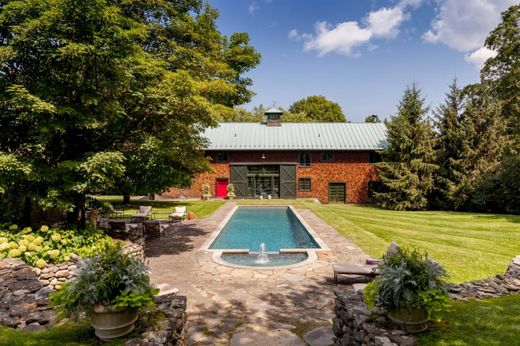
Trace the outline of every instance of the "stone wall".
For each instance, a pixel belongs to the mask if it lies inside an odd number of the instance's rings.
[[[78,268],[77,262],[81,260],[79,256],[71,255],[71,261],[65,262],[58,264],[49,264],[44,269],[32,268],[36,273],[41,284],[54,290],[60,289],[62,285],[76,276],[76,272]],[[142,238],[134,242],[126,240],[122,252],[127,253],[144,262],[145,257],[144,252],[144,239]]]
[[[520,256],[516,256],[511,262],[506,271],[503,275],[498,275],[484,279],[476,280],[460,284],[452,285],[449,288],[449,293],[452,298],[458,300],[492,298],[511,294],[520,293]]]
[[[124,346],[172,345],[179,346],[184,346],[188,345],[188,338],[186,324],[187,317],[186,310],[186,297],[173,294],[168,294],[155,297],[155,301],[158,313],[163,315],[156,326],[150,327],[141,334],[141,337],[128,340]]]
[[[335,337],[335,345],[342,346],[351,345],[384,346],[394,346],[398,345],[409,346],[417,344],[415,338],[406,334],[405,332],[394,327],[385,317],[379,316],[375,310],[368,309],[362,298],[362,293],[356,293],[347,289],[339,289],[334,292],[336,296],[334,310],[335,316],[333,319],[333,329]]]
[[[48,306],[49,300],[48,296],[53,290],[48,287],[44,287],[39,281],[37,275],[33,269],[22,261],[18,259],[4,259],[0,261],[0,325],[26,330],[35,331],[43,329],[51,325],[53,321],[54,317],[52,312],[53,308]]]

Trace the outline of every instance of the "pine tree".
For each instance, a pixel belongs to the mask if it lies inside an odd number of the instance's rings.
[[[386,190],[376,194],[376,198],[384,208],[400,210],[415,210],[426,209],[429,205],[428,196],[431,192],[434,184],[433,172],[438,168],[435,162],[435,154],[433,146],[433,130],[429,121],[426,117],[427,109],[424,105],[424,100],[418,87],[414,84],[405,90],[404,95],[398,107],[398,113],[388,124],[388,145],[383,154],[383,162],[378,164],[379,174]]]
[[[444,103],[440,105],[434,113],[436,118],[435,123],[437,131],[435,141],[436,161],[439,168],[435,176],[435,187],[433,197],[433,203],[438,207],[445,209],[458,209],[460,200],[456,198],[455,193],[460,183],[461,177],[465,174],[463,147],[465,138],[465,134],[462,116],[463,114],[464,100],[462,92],[457,85],[455,79],[450,86]]]
[[[477,207],[483,203],[481,197],[476,201],[474,194],[477,187],[487,178],[497,173],[500,168],[500,164],[505,148],[511,143],[505,134],[506,130],[506,122],[502,115],[501,103],[490,97],[486,88],[481,85],[473,85],[465,89],[466,99],[463,120],[465,139],[463,143],[463,164],[465,171],[458,173],[459,183],[453,192],[454,198],[458,199],[457,204],[469,209]]]

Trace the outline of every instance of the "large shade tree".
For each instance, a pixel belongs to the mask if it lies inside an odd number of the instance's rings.
[[[17,203],[20,197],[42,206],[62,207],[69,210],[70,222],[82,223],[86,194],[111,190],[127,193],[150,193],[162,191],[170,186],[186,184],[194,174],[209,169],[202,150],[205,144],[201,133],[206,127],[215,125],[215,115],[250,100],[252,93],[248,88],[252,81],[241,75],[259,63],[260,57],[250,45],[246,34],[234,34],[227,38],[216,29],[217,12],[203,1],[196,0],[186,1],[155,0],[150,1],[94,0],[88,1],[66,0],[13,0],[0,2],[0,160],[11,165],[13,174],[0,172],[0,191],[3,204]]]
[[[293,118],[295,119],[302,120],[302,115],[304,116],[306,121],[315,122],[345,122],[346,118],[339,104],[329,100],[323,96],[313,95],[294,102],[289,108],[289,112],[293,114],[301,114]]]

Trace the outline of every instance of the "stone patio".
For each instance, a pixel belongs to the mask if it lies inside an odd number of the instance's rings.
[[[303,338],[305,333],[321,327],[330,327],[333,314],[332,310],[335,284],[331,265],[340,262],[362,264],[368,256],[359,248],[340,234],[309,210],[297,210],[303,218],[323,240],[331,251],[319,253],[318,260],[308,265],[289,269],[261,270],[231,268],[213,263],[210,252],[198,250],[236,204],[232,202],[228,202],[208,218],[188,221],[176,225],[173,231],[161,238],[147,242],[145,249],[151,271],[152,282],[165,291],[177,288],[179,293],[188,297],[188,329],[191,345],[305,345]]]

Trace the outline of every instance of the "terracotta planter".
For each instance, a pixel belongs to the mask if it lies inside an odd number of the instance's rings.
[[[109,341],[127,334],[133,331],[135,327],[135,322],[138,317],[138,310],[136,309],[131,310],[127,309],[116,309],[112,307],[108,307],[101,305],[96,305],[91,315],[91,324],[95,329],[95,333],[97,337],[104,341]]]
[[[424,331],[428,328],[429,316],[425,309],[411,309],[401,308],[401,309],[389,311],[388,316],[391,320],[403,330],[410,333],[418,333]]]

